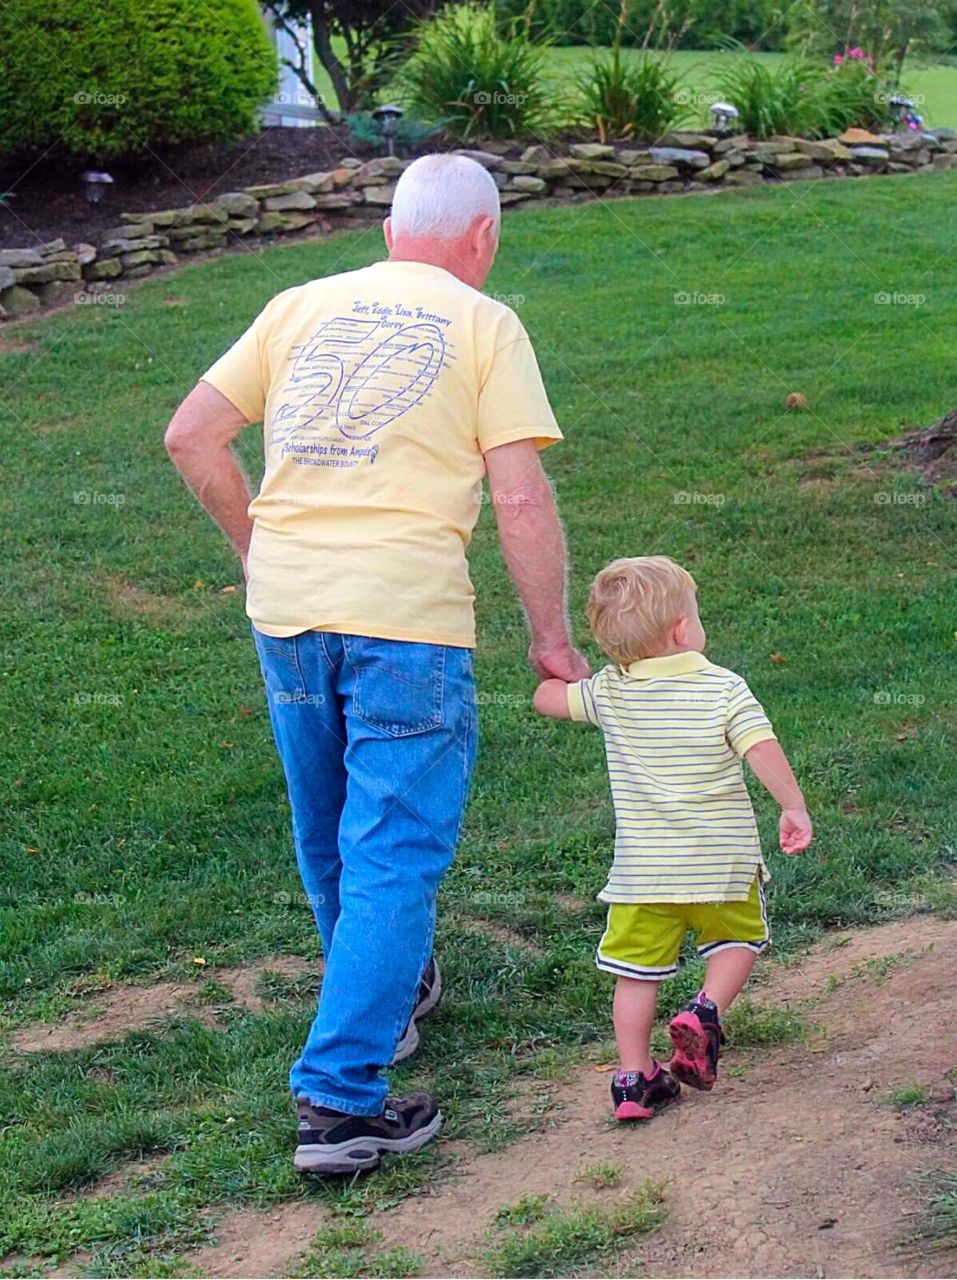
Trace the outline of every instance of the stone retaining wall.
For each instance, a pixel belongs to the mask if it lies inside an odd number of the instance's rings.
[[[0,319],[25,315],[72,295],[79,302],[112,294],[119,280],[134,279],[180,261],[184,255],[221,250],[242,239],[275,238],[309,228],[325,232],[369,217],[382,218],[390,205],[397,178],[412,160],[383,157],[365,163],[349,157],[331,171],[306,174],[282,183],[251,187],[180,209],[119,215],[122,222],[102,235],[100,245],[78,244],[69,249],[62,240],[22,249],[0,249]],[[816,141],[781,136],[762,142],[745,137],[676,131],[648,148],[584,143],[570,146],[562,157],[543,145],[530,146],[519,154],[511,143],[462,153],[479,161],[493,174],[505,207],[543,199],[578,201],[604,196],[706,192],[773,181],[913,173],[957,168],[957,130],[942,129],[881,136],[851,129],[839,139]]]

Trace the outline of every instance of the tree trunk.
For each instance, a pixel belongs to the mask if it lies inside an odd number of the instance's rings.
[[[354,98],[345,69],[335,54],[332,47],[330,26],[321,12],[322,7],[319,0],[314,0],[310,5],[310,14],[313,32],[313,40],[317,56],[330,78],[338,103],[340,114],[345,114],[354,109]]]

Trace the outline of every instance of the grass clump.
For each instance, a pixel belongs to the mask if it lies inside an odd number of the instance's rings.
[[[783,1007],[761,1006],[754,1003],[746,996],[737,1001],[724,1016],[723,1025],[732,1044],[737,1048],[789,1043],[806,1038],[807,1026],[804,1019],[792,1011]]]
[[[589,1184],[596,1190],[616,1187],[621,1183],[622,1171],[620,1166],[607,1162],[600,1161],[584,1166],[575,1179],[579,1182]]]
[[[513,1205],[502,1205],[496,1215],[496,1223],[514,1226],[522,1226],[543,1219],[547,1214],[548,1195],[524,1196]]]
[[[957,1173],[941,1171],[930,1175],[924,1182],[922,1190],[924,1194],[921,1219],[918,1231],[918,1239],[933,1249],[952,1249],[957,1247]]]
[[[650,1233],[658,1228],[666,1218],[662,1184],[646,1182],[640,1189],[606,1209],[592,1207],[553,1212],[527,1231],[515,1231],[489,1250],[484,1259],[491,1277],[530,1277],[562,1275],[574,1268],[592,1264],[597,1259],[612,1252],[624,1238]]]
[[[360,1277],[379,1278],[389,1280],[420,1275],[423,1259],[401,1246],[385,1250],[369,1251],[381,1238],[381,1233],[373,1230],[363,1221],[353,1221],[325,1226],[315,1235],[296,1269],[289,1273],[292,1280],[322,1280],[326,1277],[335,1277],[339,1280],[356,1280]]]
[[[915,1082],[910,1084],[899,1086],[890,1090],[883,1095],[882,1101],[898,1110],[903,1110],[924,1105],[930,1100],[930,1089],[920,1084]]]

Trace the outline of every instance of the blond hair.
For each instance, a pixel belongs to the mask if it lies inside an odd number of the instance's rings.
[[[693,604],[697,588],[693,577],[668,556],[645,556],[617,559],[606,566],[595,578],[590,588],[587,615],[592,632],[602,649],[615,661],[623,665],[660,652],[669,630],[680,617],[686,616]]]

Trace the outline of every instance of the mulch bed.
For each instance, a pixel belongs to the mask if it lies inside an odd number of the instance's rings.
[[[7,206],[0,204],[0,247],[25,247],[63,237],[69,246],[78,242],[96,242],[102,231],[118,224],[121,211],[146,211],[182,207],[224,192],[331,168],[346,155],[369,160],[383,151],[356,141],[346,129],[271,127],[231,145],[194,147],[123,162],[108,162],[102,166],[115,178],[100,205],[91,205],[86,200],[79,175],[88,167],[72,157],[49,155],[41,161],[0,161],[0,192],[12,192]]]

